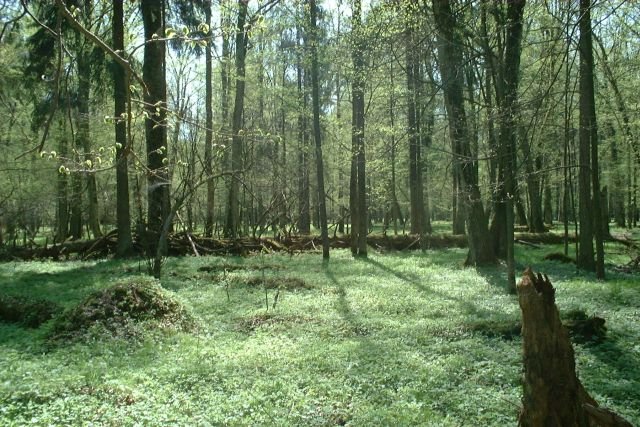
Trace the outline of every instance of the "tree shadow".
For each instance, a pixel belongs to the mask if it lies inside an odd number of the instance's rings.
[[[399,272],[371,258],[366,258],[363,261],[411,285],[416,289],[427,296],[432,297],[438,297],[456,304],[462,309],[465,314],[470,315],[474,315],[482,317],[487,317],[491,315],[490,311],[479,307],[467,299],[454,296],[437,290],[424,284],[423,278],[416,274]]]
[[[615,390],[617,395],[626,397],[629,401],[640,402],[640,358],[637,353],[624,348],[619,344],[619,338],[616,333],[609,333],[604,341],[597,343],[590,343],[583,346],[584,351],[597,358],[599,362],[611,368],[615,371],[616,375],[608,381],[608,389]],[[606,390],[600,390],[599,394],[608,394]]]

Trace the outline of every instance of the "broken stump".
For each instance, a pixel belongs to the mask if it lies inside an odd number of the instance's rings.
[[[553,426],[563,427],[616,426],[632,426],[628,422],[610,411],[599,407],[597,403],[585,390],[576,374],[574,354],[567,329],[563,326],[555,302],[555,290],[546,275],[536,274],[528,267],[517,287],[518,296],[522,314],[523,358],[524,363],[523,406],[519,416],[519,426],[530,427]],[[607,418],[603,413],[610,414]]]

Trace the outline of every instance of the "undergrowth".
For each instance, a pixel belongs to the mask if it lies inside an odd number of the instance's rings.
[[[0,323],[0,425],[245,425],[302,426],[367,425],[502,426],[515,424],[520,404],[522,363],[520,336],[510,333],[510,339],[473,329],[473,325],[515,325],[521,318],[516,298],[506,292],[504,266],[477,270],[462,268],[466,251],[462,249],[380,254],[372,252],[367,260],[353,260],[348,251],[334,250],[326,267],[317,254],[286,255],[282,254],[222,258],[192,257],[167,260],[162,286],[186,304],[199,326],[196,330],[151,331],[134,341],[107,334],[91,334],[51,349],[46,344],[58,326],[54,319],[33,330],[14,323]],[[598,282],[591,274],[579,273],[572,264],[542,260],[547,253],[562,252],[562,246],[517,247],[518,269],[529,265],[549,275],[556,289],[560,312],[578,311],[606,319],[606,334],[601,341],[575,344],[579,376],[591,395],[635,424],[640,423],[640,290],[637,276],[608,271],[608,281]],[[138,261],[92,261],[84,263],[0,263],[0,292],[9,296],[44,299],[72,311],[116,284],[138,281]],[[622,247],[607,243],[611,263],[626,263]]]

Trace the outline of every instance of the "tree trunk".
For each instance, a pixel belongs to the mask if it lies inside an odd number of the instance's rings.
[[[590,103],[593,102],[593,82],[592,78],[593,64],[588,61],[591,56],[590,19],[590,5],[581,0],[580,5],[581,18],[579,23],[580,27],[579,49],[580,53],[580,117],[579,140],[579,171],[578,175],[579,185],[579,252],[577,258],[577,267],[594,272],[595,267],[593,242],[594,228],[594,206],[591,188],[591,165],[592,126],[596,126],[592,120]],[[587,12],[587,17],[581,15]]]
[[[166,111],[165,42],[153,39],[164,36],[164,13],[165,9],[164,0],[141,0],[141,12],[143,20],[145,41],[143,71],[143,77],[146,87],[144,99],[147,116],[145,120],[145,133],[148,171],[147,180],[148,209],[147,218],[148,227],[151,232],[159,235],[170,212],[168,171],[166,158],[167,154]],[[155,253],[155,243],[149,247]]]
[[[78,145],[84,150],[84,161],[85,163],[83,167],[86,171],[84,174],[87,188],[87,195],[88,225],[94,238],[102,237],[102,233],[100,229],[98,207],[98,199],[95,172],[93,172],[95,159],[92,154],[90,132],[89,110],[91,65],[89,57],[89,52],[87,47],[83,45],[83,37],[80,33],[76,33],[78,46],[77,52],[78,88],[78,101],[77,133]],[[84,0],[82,7],[82,16],[86,21],[90,21],[92,14],[91,5],[92,1]],[[86,22],[85,27],[90,28],[90,22]]]
[[[463,90],[463,77],[459,71],[463,68],[461,49],[463,45],[459,33],[456,29],[458,25],[452,11],[450,1],[446,0],[433,1],[433,11],[437,30],[439,63],[444,92],[445,102],[455,162],[461,170],[461,183],[466,203],[469,250],[466,263],[470,265],[492,264],[496,261],[492,250],[488,233],[487,220],[478,183],[476,160],[472,155],[464,105]]]
[[[562,324],[555,302],[555,290],[546,276],[538,275],[527,269],[517,287],[519,302],[522,313],[523,356],[524,362],[523,407],[519,416],[518,424],[523,427],[554,426],[572,426],[587,427],[595,425],[604,426],[632,426],[628,422],[610,411],[598,407],[597,403],[586,391],[577,377],[573,350],[567,330]]]
[[[454,155],[452,169],[452,232],[454,235],[459,234],[465,234],[465,207],[461,182],[461,174],[460,165],[456,162],[456,158]]]
[[[324,167],[323,163],[320,118],[319,74],[318,55],[318,31],[316,21],[317,12],[315,0],[309,0],[310,16],[310,29],[311,67],[312,93],[313,125],[315,143],[316,165],[318,196],[319,222],[321,233],[323,252],[323,259],[329,260],[329,244],[327,222],[326,199],[324,180]]]
[[[69,228],[69,232],[71,239],[76,240],[82,238],[82,176],[80,171],[71,171],[71,184],[70,207]],[[71,157],[78,163],[80,159],[76,154]],[[79,147],[76,144],[74,147],[76,151],[79,151]]]
[[[310,209],[309,152],[309,144],[307,96],[307,86],[305,83],[305,71],[303,54],[299,52],[297,60],[297,79],[299,110],[298,113],[298,137],[300,145],[298,159],[298,230],[300,234],[310,235],[311,218]],[[297,27],[297,37],[298,43],[302,43],[302,32]],[[304,49],[299,46],[299,51]]]
[[[550,185],[546,184],[544,188],[543,212],[543,214],[545,223],[551,225],[553,224],[553,218],[552,197],[552,193]]]
[[[127,126],[130,122],[127,113],[127,102],[128,78],[122,66],[114,61],[113,65],[114,95],[115,135],[116,147],[116,219],[118,234],[118,240],[116,252],[116,257],[128,257],[133,252],[133,244],[131,230],[130,205],[128,175],[128,155],[130,148],[127,142]],[[123,0],[113,0],[113,15],[112,34],[114,46],[114,50],[124,52],[124,13]]]
[[[68,193],[68,176],[66,172],[64,160],[68,153],[68,142],[66,132],[65,119],[60,117],[60,134],[58,148],[58,152],[60,160],[57,178],[57,195],[56,218],[56,242],[60,243],[65,241],[69,235],[69,216]]]
[[[225,229],[225,236],[229,238],[235,238],[239,235],[240,229],[240,200],[239,195],[240,183],[243,179],[243,175],[244,161],[243,157],[244,153],[243,143],[244,137],[241,133],[244,104],[245,82],[245,64],[248,40],[249,36],[245,27],[248,4],[248,0],[238,0],[238,4],[239,8],[236,29],[236,55],[235,59],[236,71],[236,78],[235,99],[232,123],[232,138],[231,161],[232,176],[230,184],[229,195],[229,203],[227,213],[227,219]]]
[[[352,224],[351,235],[353,256],[367,257],[368,216],[366,198],[365,150],[364,138],[365,124],[364,112],[365,108],[364,91],[364,47],[361,17],[361,0],[355,0],[353,4],[352,17],[352,32],[354,36],[352,51],[352,57],[354,68],[354,74],[352,84],[352,149],[351,198]]]
[[[414,35],[413,22],[409,22],[405,31],[406,48],[405,46],[406,64],[407,104],[407,116],[409,151],[409,179],[410,201],[410,234],[422,235],[424,231],[424,208],[420,132],[420,121],[418,99],[420,95],[418,79],[420,79],[419,70],[419,62],[417,56],[417,39]]]
[[[591,21],[590,11],[591,7],[591,0],[580,0],[580,18],[579,22],[580,30],[579,48],[580,54],[580,131],[581,147],[585,138],[584,145],[590,147],[591,154],[590,158],[591,162],[590,167],[592,191],[591,196],[593,211],[588,213],[593,219],[593,223],[596,251],[595,271],[598,279],[605,279],[604,262],[604,249],[603,236],[604,228],[602,224],[603,212],[601,207],[600,188],[600,176],[598,154],[598,133],[595,104],[594,81],[594,66]],[[581,212],[581,226],[583,218]]]
[[[204,232],[205,237],[211,237],[213,233],[215,187],[213,176],[213,93],[212,85],[213,75],[213,66],[212,49],[213,39],[208,39],[205,49],[205,124],[204,171],[207,177],[206,192],[206,202]],[[204,5],[205,11],[205,19],[208,29],[207,36],[211,36],[211,12],[212,4],[211,0],[207,0]]]

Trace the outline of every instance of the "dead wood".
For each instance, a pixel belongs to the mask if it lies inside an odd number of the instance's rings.
[[[585,390],[576,374],[574,354],[567,329],[562,324],[558,310],[555,304],[555,290],[546,275],[536,274],[528,267],[517,287],[522,316],[523,358],[524,363],[523,406],[519,416],[519,425],[535,427],[542,426],[576,426],[580,427],[599,426],[623,426],[616,421],[606,422],[604,417],[597,418],[586,407],[600,408],[598,404]]]

